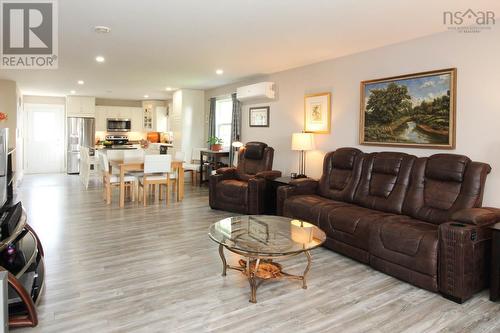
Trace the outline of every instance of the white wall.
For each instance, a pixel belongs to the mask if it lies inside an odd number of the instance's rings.
[[[172,110],[169,117],[170,128],[173,132],[174,136],[174,146],[177,151],[183,151],[186,155],[186,160],[190,160],[193,147],[194,148],[204,147],[204,127],[205,123],[204,118],[204,111],[205,95],[203,90],[197,90],[183,89],[175,92],[173,96],[173,101]]]
[[[462,34],[455,32],[446,32],[402,43],[265,76],[238,84],[221,87],[206,91],[207,98],[235,91],[236,86],[267,80],[276,82],[278,89],[278,100],[264,105],[271,105],[269,128],[249,128],[248,123],[248,112],[249,104],[244,104],[243,115],[242,141],[256,140],[265,142],[276,148],[274,168],[282,171],[286,174],[297,171],[298,153],[290,151],[291,133],[303,130],[303,111],[304,95],[309,93],[332,92],[332,134],[316,135],[316,151],[307,154],[307,174],[314,177],[319,177],[321,173],[322,158],[326,152],[345,146],[357,147],[366,152],[387,150],[394,151],[403,151],[419,156],[426,156],[440,152],[464,154],[475,160],[489,163],[492,167],[492,171],[488,178],[485,192],[484,205],[500,206],[500,27],[493,27],[492,31],[486,31],[476,34]],[[359,81],[445,68],[457,67],[457,138],[455,150],[434,150],[430,149],[360,146],[358,137],[359,121]]]
[[[0,112],[6,113],[8,117],[6,121],[0,122],[0,128],[9,128],[9,133],[8,144],[9,148],[16,148],[16,151],[12,154],[13,164],[13,170],[16,171],[15,180],[17,182],[21,181],[23,176],[23,133],[22,128],[23,124],[22,119],[23,105],[23,101],[21,93],[15,81],[7,80],[0,80]]]
[[[0,122],[0,127],[5,128],[9,128],[9,134],[8,143],[9,147],[16,147],[16,138],[17,116],[17,86],[15,81],[7,80],[0,80],[0,112],[7,113],[7,120]]]
[[[24,95],[23,98],[23,102],[27,104],[52,104],[61,105],[65,106],[66,102],[66,98],[64,97],[52,96],[42,96],[28,95]]]
[[[15,165],[14,169],[16,172],[15,176],[15,180],[16,184],[21,182],[23,178],[24,174],[24,117],[24,105],[23,96],[19,87],[16,87],[16,130],[15,134],[16,138],[16,145],[15,143],[16,150],[13,156],[15,159]]]

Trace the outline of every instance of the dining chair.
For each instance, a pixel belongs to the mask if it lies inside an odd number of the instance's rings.
[[[111,204],[112,191],[112,187],[116,187],[120,185],[120,175],[110,173],[109,161],[107,154],[101,153],[99,154],[100,168],[102,171],[103,182],[104,188],[103,195],[103,199],[105,199],[107,204]],[[129,190],[131,194],[131,200],[135,202],[135,191],[136,185],[138,181],[137,177],[130,175],[124,175],[125,188]]]
[[[103,154],[106,155],[108,161],[111,160],[123,160],[124,158],[124,151],[122,150],[115,150],[107,149],[109,150],[105,150]],[[119,169],[115,168],[112,169],[112,174],[119,174]]]
[[[131,150],[124,150],[123,153],[123,159],[125,162],[132,161],[143,160],[144,156],[144,150],[140,149],[135,149]]]
[[[87,147],[81,147],[80,150],[79,176],[80,180],[85,187],[85,189],[88,189],[89,182],[90,178],[96,175],[96,168],[95,157],[90,155],[90,149]]]
[[[162,186],[165,186],[166,192],[166,205],[169,205],[170,195],[170,188],[172,168],[172,155],[158,155],[144,155],[144,173],[143,177],[139,178],[139,201],[141,198],[140,190],[142,189],[142,197],[143,205],[147,207],[147,199],[149,190],[149,186],[154,186],[158,185],[158,194],[160,201],[162,198]]]
[[[196,185],[198,177],[200,173],[200,151],[204,148],[193,148],[190,163],[183,163],[184,172],[190,172],[191,174],[191,183],[192,185]]]

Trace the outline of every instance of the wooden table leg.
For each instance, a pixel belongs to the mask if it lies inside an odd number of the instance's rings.
[[[123,166],[121,166],[120,169],[120,200],[119,204],[120,208],[123,208],[124,206],[125,192],[125,184],[124,179],[125,171]]]
[[[185,176],[183,167],[182,166],[178,168],[178,190],[177,188],[178,194],[177,199],[178,201],[182,201],[184,196],[184,178]]]

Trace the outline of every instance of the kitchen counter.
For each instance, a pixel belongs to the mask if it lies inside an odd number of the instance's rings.
[[[122,145],[114,145],[112,146],[96,146],[95,149],[98,150],[136,150],[141,148],[136,146]]]

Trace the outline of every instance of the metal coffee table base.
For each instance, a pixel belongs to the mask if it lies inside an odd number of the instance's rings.
[[[222,276],[226,276],[227,269],[231,269],[239,271],[246,275],[248,279],[251,292],[249,301],[256,304],[256,296],[257,288],[266,280],[289,279],[302,281],[302,288],[307,290],[306,278],[312,263],[312,258],[310,253],[308,250],[286,255],[279,255],[271,256],[257,255],[228,248],[221,244],[219,244],[219,254],[223,264]],[[304,271],[303,275],[295,275],[284,272],[280,264],[274,262],[273,260],[286,258],[298,255],[299,253],[304,253],[307,259],[307,265]],[[245,260],[240,260],[239,266],[234,266],[227,264],[224,253],[224,248],[245,258]]]

